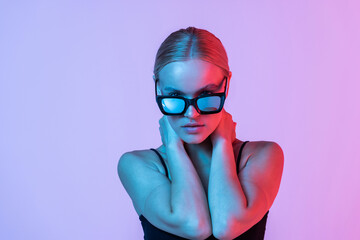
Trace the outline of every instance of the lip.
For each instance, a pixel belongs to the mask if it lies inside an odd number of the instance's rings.
[[[192,125],[190,124],[188,125],[186,125],[182,127],[187,134],[196,134],[200,132],[201,132],[204,127],[204,125],[192,124]]]
[[[194,123],[191,123],[187,124],[181,127],[200,127],[204,126],[204,124]]]

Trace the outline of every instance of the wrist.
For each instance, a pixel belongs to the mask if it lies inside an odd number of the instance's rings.
[[[232,145],[232,141],[230,139],[224,138],[218,138],[214,141],[213,145],[214,147],[218,145],[224,145],[228,144]]]
[[[171,141],[173,142],[168,142],[166,145],[166,149],[170,150],[174,150],[184,148],[184,146],[182,142],[180,141]]]

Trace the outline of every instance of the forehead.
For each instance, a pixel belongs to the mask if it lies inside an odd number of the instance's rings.
[[[184,92],[194,92],[200,88],[204,86],[212,83],[218,85],[220,84],[224,77],[222,69],[215,65],[211,63],[202,60],[196,59],[191,60],[178,62],[173,62],[168,64],[160,71],[159,76],[160,82],[159,86],[162,90],[166,87],[170,87]]]

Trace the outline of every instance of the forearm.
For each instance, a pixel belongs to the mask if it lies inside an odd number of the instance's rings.
[[[224,232],[228,225],[231,219],[235,218],[242,215],[241,213],[246,208],[247,204],[246,199],[236,172],[236,164],[231,141],[223,141],[218,141],[213,147],[208,193],[209,205],[213,229],[213,232],[219,233]]]
[[[209,210],[207,201],[207,197],[204,190],[200,179],[188,155],[185,150],[183,145],[179,144],[172,144],[167,147],[168,164],[172,181],[171,186],[171,205],[173,214],[184,217],[184,219],[189,220],[189,224],[205,231],[211,231],[211,223]]]

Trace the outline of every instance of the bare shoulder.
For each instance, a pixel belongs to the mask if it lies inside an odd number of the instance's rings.
[[[118,169],[120,165],[120,161],[136,161],[138,165],[139,164],[145,165],[154,169],[154,170],[158,170],[161,171],[160,167],[161,163],[158,158],[155,152],[149,149],[144,149],[146,150],[135,150],[127,152],[126,152],[120,157],[118,167]]]
[[[255,202],[255,199],[262,199],[255,196],[258,194],[264,196],[267,200],[267,210],[270,208],[278,192],[282,176],[284,161],[284,154],[282,148],[276,142],[268,141],[255,141],[253,142],[248,142],[244,150],[249,157],[248,157],[246,165],[238,175],[240,180],[244,185],[245,192],[250,196],[251,201]],[[262,193],[255,193],[259,191]]]
[[[199,229],[189,224],[189,219],[180,214],[173,214],[171,203],[171,183],[167,177],[157,170],[157,154],[151,150],[134,150],[136,151],[126,152],[120,157],[118,165],[118,173],[122,184],[132,201],[134,207],[141,221],[143,221],[142,217],[147,220],[156,227],[166,232],[167,232],[190,239],[195,239],[199,233]],[[160,150],[158,153],[163,154]]]
[[[140,215],[144,213],[144,205],[147,198],[158,186],[163,186],[156,191],[166,191],[169,186],[169,180],[159,170],[157,159],[158,157],[154,151],[149,149],[147,150],[136,150],[124,153],[120,158],[118,162],[117,169],[118,175],[123,186],[131,198],[133,202],[136,212]]]
[[[254,159],[252,157],[263,150],[266,146],[270,145],[271,142],[265,141],[249,141],[245,144],[244,145],[245,141],[242,141],[238,139],[236,139],[236,140],[233,144],[234,154],[235,158],[238,158],[238,155],[240,152],[241,147],[243,146],[243,148],[241,154],[239,163],[239,167],[240,171],[245,167],[250,159]]]
[[[260,159],[263,161],[280,161],[284,159],[284,156],[283,151],[279,144],[275,142],[271,141],[254,141],[248,143],[247,152],[252,156],[257,156],[252,158],[253,159]]]
[[[266,168],[270,166],[277,165],[277,166],[282,168],[284,160],[284,154],[282,149],[278,143],[271,141],[251,141],[246,144],[246,145],[243,150],[243,157],[246,158],[246,164],[244,165],[248,165],[250,161],[251,162],[257,162],[257,164],[256,164],[258,168],[262,167]]]

